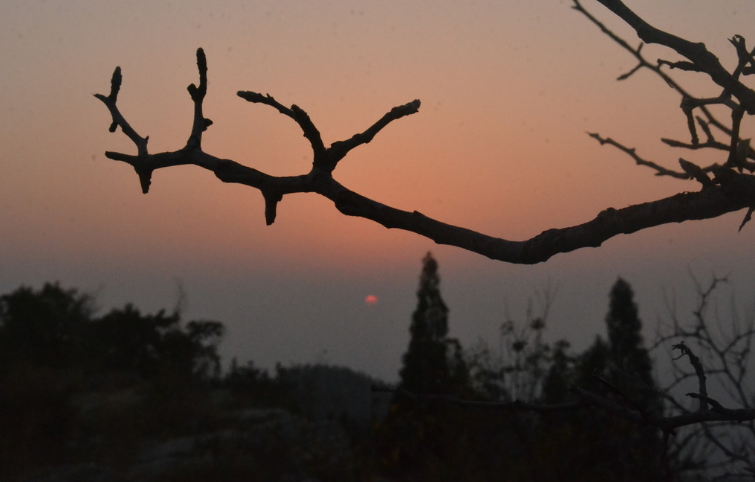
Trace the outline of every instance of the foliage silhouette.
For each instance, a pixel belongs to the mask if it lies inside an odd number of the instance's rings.
[[[77,452],[71,448],[71,440],[86,439],[89,428],[81,425],[82,399],[114,396],[124,398],[127,407],[135,406],[133,400],[142,400],[149,408],[136,417],[120,412],[120,419],[129,421],[129,427],[114,419],[107,424],[132,433],[157,433],[172,421],[181,424],[195,402],[191,397],[182,398],[190,393],[197,395],[197,387],[216,375],[219,368],[217,344],[225,329],[219,322],[192,321],[183,326],[179,313],[143,314],[131,304],[96,317],[93,298],[74,289],[64,289],[58,284],[46,283],[39,291],[23,286],[0,298],[0,479],[15,467],[67,460]],[[105,421],[93,415],[90,424],[99,426]],[[121,448],[128,442],[121,431]]]
[[[609,309],[605,318],[608,340],[597,337],[594,343],[578,358],[572,377],[580,387],[642,413],[658,417],[663,415],[663,403],[652,373],[652,363],[647,349],[643,346],[642,327],[631,286],[620,277],[612,286],[609,296]],[[664,445],[659,431],[653,426],[631,423],[610,413],[600,412],[581,416],[574,426],[578,426],[581,439],[590,442],[589,458],[598,461],[602,467],[621,467],[621,472],[631,479],[657,480],[668,473],[668,460],[664,460]]]
[[[417,305],[410,324],[410,338],[408,348],[402,358],[402,367],[400,371],[400,390],[429,394],[451,394],[457,396],[469,396],[469,372],[458,340],[448,337],[448,308],[441,295],[438,263],[429,251],[423,259],[417,294]],[[379,450],[387,461],[382,468],[395,473],[419,472],[425,471],[428,465],[440,453],[447,453],[450,449],[445,433],[449,418],[455,418],[453,413],[439,405],[416,404],[397,393],[392,402],[388,417],[379,434]]]
[[[448,337],[448,309],[440,293],[440,278],[438,272],[438,264],[429,251],[422,261],[423,265],[417,294],[418,304],[412,316],[409,346],[403,357],[403,365],[400,371],[400,388],[421,393],[460,393],[466,386],[468,375],[466,367],[461,355],[460,345],[457,340]]]
[[[182,320],[179,311],[146,314],[130,304],[97,316],[92,297],[49,283],[37,290],[23,286],[0,298],[0,480],[209,480],[222,473],[226,480],[270,480],[316,478],[323,480],[348,480],[354,470],[350,444],[363,442],[370,425],[369,388],[375,380],[346,368],[320,366],[278,367],[273,376],[249,363],[242,367],[233,362],[229,372],[221,376],[217,347],[225,329],[220,322]]]
[[[507,321],[501,331],[504,357],[480,350],[465,359],[472,376],[457,387],[430,370],[432,394],[416,394],[404,389],[394,390],[394,402],[386,419],[374,412],[375,436],[371,443],[365,423],[366,387],[377,382],[343,368],[318,366],[278,367],[274,377],[252,365],[235,365],[220,379],[212,365],[220,360],[215,349],[223,326],[216,322],[182,322],[177,313],[143,314],[131,304],[96,317],[92,298],[50,283],[38,291],[25,287],[0,297],[0,337],[4,348],[0,376],[0,478],[13,479],[31,467],[96,461],[104,466],[132,463],[146,441],[174,437],[207,437],[203,433],[225,433],[234,413],[278,417],[284,427],[291,423],[290,414],[320,421],[315,426],[295,425],[296,439],[287,439],[277,432],[271,434],[282,451],[263,462],[251,462],[244,444],[232,450],[210,443],[213,462],[197,472],[175,469],[173,481],[225,472],[240,480],[260,470],[274,478],[287,473],[284,468],[327,421],[329,428],[320,434],[341,441],[312,455],[317,462],[304,472],[343,480],[344,474],[358,474],[367,479],[379,473],[397,480],[533,480],[544,481],[578,477],[582,480],[678,480],[685,474],[705,474],[716,462],[725,475],[741,474],[752,463],[746,447],[751,443],[752,417],[747,410],[723,409],[714,392],[692,393],[692,399],[708,405],[707,411],[687,410],[687,420],[668,441],[660,438],[662,425],[676,419],[655,413],[661,409],[660,392],[651,375],[653,365],[639,337],[641,326],[630,285],[620,278],[611,289],[606,319],[608,339],[599,338],[581,354],[572,354],[565,340],[551,344],[544,340],[548,308],[536,317],[530,313],[524,330]],[[685,337],[693,348],[706,348],[695,364],[716,367],[746,408],[750,402],[745,376],[755,331],[751,321],[735,324],[729,342],[713,337],[704,319],[712,292],[722,281],[717,278],[709,289],[702,290],[694,325],[686,327],[676,318],[666,341]],[[433,334],[448,336],[448,309],[440,296],[437,262],[429,255],[423,261],[420,289],[432,303],[419,302],[412,323],[431,305],[441,314]],[[353,466],[337,466],[330,450],[339,447]],[[699,378],[699,373],[679,367],[679,380]],[[54,355],[35,348],[35,344],[53,348]],[[726,464],[710,455],[718,449]],[[697,419],[716,420],[720,421],[701,425]],[[455,346],[446,355],[460,356]],[[648,419],[626,416],[634,411]],[[682,357],[695,356],[686,347]],[[514,397],[533,397],[529,403]],[[663,396],[673,402],[668,390]]]
[[[83,346],[86,342],[88,325],[93,312],[93,303],[91,298],[85,295],[81,295],[75,290],[64,290],[57,284],[46,283],[39,292],[34,292],[31,288],[21,287],[14,292],[0,297],[0,358],[4,363],[17,362],[26,362],[42,364],[46,366],[57,366],[71,363],[81,356]]]

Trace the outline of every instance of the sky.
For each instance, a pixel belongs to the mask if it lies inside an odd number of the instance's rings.
[[[131,302],[148,312],[175,306],[179,284],[187,292],[186,318],[224,321],[228,330],[221,347],[222,356],[271,368],[276,363],[338,363],[390,381],[396,380],[416,298],[422,256],[430,250],[439,262],[442,294],[450,308],[450,332],[468,347],[483,339],[495,344],[499,324],[508,319],[524,322],[528,305],[549,289],[555,293],[548,322],[549,339],[567,338],[580,350],[601,333],[611,285],[619,276],[631,283],[651,340],[656,322],[668,318],[670,300],[674,299],[680,316],[688,317],[696,297],[692,275],[704,283],[715,274],[732,280],[720,304],[750,307],[755,289],[754,228],[749,225],[737,233],[743,211],[707,221],[664,226],[624,236],[532,266],[506,264],[339,213],[328,200],[309,193],[285,196],[273,226],[265,226],[262,195],[249,187],[224,184],[203,168],[185,166],[155,171],[150,194],[143,195],[133,168],[105,158],[104,151],[136,152],[122,132],[108,133],[109,112],[92,94],[108,94],[113,69],[120,65],[124,80],[117,104],[138,134],[149,137],[150,153],[182,148],[191,130],[192,106],[186,87],[197,80],[195,49],[205,48],[209,68],[205,115],[215,122],[203,137],[204,151],[278,176],[307,173],[312,152],[297,125],[268,106],[250,104],[235,95],[240,89],[268,93],[285,105],[297,104],[308,112],[327,144],[363,131],[393,107],[420,98],[420,112],[390,124],[369,144],[355,149],[339,164],[334,177],[348,188],[386,204],[510,240],[527,239],[547,229],[585,223],[606,207],[618,208],[700,188],[694,182],[657,177],[614,149],[602,147],[586,133],[595,131],[634,147],[645,157],[674,168],[680,156],[702,162],[722,161],[720,153],[674,151],[660,143],[660,137],[688,139],[677,95],[647,71],[619,83],[615,78],[634,67],[634,60],[573,9],[570,1],[276,1],[186,0],[182,1],[4,0],[0,10],[0,293],[53,280],[95,295],[102,311]],[[750,0],[626,1],[629,6],[655,26],[706,45],[729,67],[735,59],[728,37],[750,34],[755,17]],[[585,7],[636,46],[637,37],[594,0],[583,0]],[[678,81],[700,95],[718,94],[705,80],[683,72]],[[649,56],[676,59],[673,53],[648,46]]]

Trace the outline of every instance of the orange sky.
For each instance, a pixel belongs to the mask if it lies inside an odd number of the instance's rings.
[[[620,83],[614,78],[635,66],[631,59],[570,7],[570,1],[300,2],[209,1],[159,2],[32,1],[6,0],[0,6],[0,282],[3,294],[23,283],[37,285],[50,279],[100,293],[103,306],[131,301],[150,310],[173,303],[176,277],[189,289],[190,315],[227,321],[235,335],[225,342],[228,353],[264,362],[312,361],[325,349],[330,360],[390,377],[405,346],[421,257],[431,249],[439,260],[445,293],[452,310],[452,330],[465,341],[492,334],[507,309],[519,314],[527,296],[550,281],[560,287],[552,325],[553,336],[588,339],[600,331],[609,285],[619,274],[633,283],[649,324],[662,312],[661,289],[689,290],[688,270],[703,277],[732,272],[739,293],[753,292],[752,226],[736,234],[743,212],[709,222],[664,227],[612,240],[599,249],[558,256],[541,267],[509,266],[339,214],[327,200],[311,195],[287,196],[280,205],[275,225],[265,227],[261,194],[245,187],[223,185],[211,174],[192,166],[156,171],[149,196],[142,195],[132,169],[104,158],[105,150],[135,152],[123,134],[108,134],[108,112],[91,94],[108,92],[110,75],[117,64],[124,70],[119,106],[138,133],[150,136],[150,152],[179,149],[189,135],[192,108],[185,86],[197,80],[194,49],[204,47],[209,61],[209,90],[204,113],[216,123],[204,134],[204,150],[277,175],[304,173],[312,160],[308,145],[295,124],[268,107],[246,103],[234,94],[239,90],[255,90],[306,109],[328,143],[364,130],[392,107],[420,98],[421,112],[391,124],[370,143],[353,151],[336,170],[335,177],[349,188],[387,204],[509,239],[525,239],[549,228],[583,223],[608,206],[616,208],[698,188],[692,183],[654,177],[617,152],[597,144],[584,133],[593,130],[637,147],[645,156],[674,167],[677,157],[701,158],[661,147],[659,137],[686,138],[676,94],[646,72]],[[755,16],[749,0],[679,2],[650,0],[626,2],[652,24],[705,44],[730,65],[734,53],[726,38],[751,32]],[[368,357],[342,345],[344,329],[366,343],[377,338],[386,346]],[[637,44],[636,38],[595,2],[584,0],[586,7]],[[364,313],[363,298],[372,292],[380,297],[379,311]],[[696,80],[690,75],[680,78],[689,86]]]

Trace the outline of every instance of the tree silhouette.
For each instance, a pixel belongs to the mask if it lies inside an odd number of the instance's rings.
[[[342,214],[370,219],[386,227],[407,230],[429,238],[437,243],[456,246],[494,259],[512,263],[531,264],[545,261],[554,255],[586,247],[597,247],[611,237],[669,223],[713,218],[746,208],[748,212],[740,228],[749,220],[755,203],[755,177],[742,171],[755,172],[755,152],[740,134],[743,115],[755,115],[755,92],[741,81],[741,77],[755,73],[755,61],[742,36],[735,36],[730,40],[738,56],[738,64],[727,70],[704,45],[683,39],[653,27],[633,12],[620,0],[597,0],[633,28],[644,43],[664,45],[683,58],[679,61],[659,60],[655,65],[644,58],[639,47],[635,49],[604,26],[583,8],[579,0],[573,0],[575,9],[585,15],[613,40],[637,58],[638,66],[620,78],[624,79],[643,68],[651,70],[682,96],[681,107],[690,132],[690,142],[664,139],[667,144],[679,148],[721,151],[708,166],[698,166],[686,160],[680,160],[681,170],[669,169],[640,157],[635,150],[596,133],[589,134],[603,144],[609,144],[622,149],[638,163],[655,170],[656,174],[697,181],[703,189],[620,209],[606,208],[590,221],[573,227],[549,229],[526,241],[512,241],[479,233],[432,219],[418,212],[396,209],[351,191],[333,178],[333,171],[351,150],[369,142],[391,122],[418,112],[421,102],[417,100],[393,108],[365,131],[326,147],[319,131],[305,110],[296,105],[285,106],[271,96],[251,91],[239,91],[238,96],[249,102],[268,105],[297,123],[312,147],[312,166],[309,172],[295,176],[272,176],[234,161],[213,156],[202,149],[202,137],[213,121],[203,116],[203,105],[207,91],[207,60],[201,48],[196,51],[200,85],[191,84],[188,89],[195,110],[192,127],[186,146],[174,151],[149,154],[147,137],[141,137],[122,115],[116,103],[122,83],[121,68],[117,67],[112,75],[110,95],[95,94],[106,106],[112,115],[111,132],[121,129],[137,147],[137,155],[106,151],[105,157],[130,164],[138,175],[142,191],[148,193],[153,170],[180,165],[195,165],[211,171],[223,182],[243,184],[260,190],[265,200],[265,220],[268,225],[275,221],[279,201],[287,194],[315,192],[331,200]],[[660,67],[696,72],[705,75],[722,90],[719,96],[712,98],[696,98],[681,87]],[[713,115],[710,106],[722,107],[731,111],[731,120],[728,126]],[[723,142],[716,139],[712,127],[730,140]],[[708,138],[701,143],[697,125]]]
[[[456,442],[449,437],[448,426],[458,424],[458,415],[437,404],[414,403],[407,395],[415,393],[445,396],[466,397],[469,383],[469,372],[458,340],[448,337],[448,308],[441,295],[438,263],[429,251],[422,260],[422,268],[417,295],[418,301],[410,326],[410,339],[400,372],[399,388],[393,399],[391,410],[380,435],[379,450],[387,461],[384,468],[402,473],[418,471],[418,473],[426,472],[429,466],[435,466],[434,459],[440,454],[449,454]]]
[[[605,318],[607,333],[607,342],[598,336],[595,341],[581,356],[579,362],[577,380],[579,385],[597,388],[602,387],[601,392],[605,392],[608,385],[613,389],[643,399],[635,401],[649,410],[651,409],[657,414],[661,413],[657,396],[652,394],[656,391],[656,385],[652,373],[652,363],[648,351],[643,344],[642,323],[638,315],[638,310],[630,284],[620,277],[612,286],[609,296],[609,308]]]
[[[440,291],[440,278],[438,272],[438,264],[429,251],[422,261],[423,265],[417,294],[418,304],[413,314],[410,329],[410,341],[407,351],[403,357],[403,366],[400,372],[400,387],[406,390],[421,393],[442,393],[462,389],[468,374],[460,354],[461,350],[458,341],[448,338],[448,308],[442,298]]]
[[[569,388],[572,382],[572,377],[571,372],[573,368],[573,360],[566,351],[569,347],[568,342],[561,340],[555,344],[552,357],[552,362],[547,374],[543,382],[542,397],[543,402],[547,404],[559,403],[568,398],[569,394]]]
[[[202,377],[214,374],[219,370],[220,362],[217,350],[217,345],[225,330],[221,323],[209,321],[190,321],[183,327],[179,312],[169,313],[161,310],[154,314],[144,314],[128,303],[124,308],[112,310],[101,318],[93,321],[91,330],[93,343],[88,347],[97,353],[98,359],[109,369],[136,373],[140,376],[150,378],[156,376],[160,370],[169,369],[176,375],[180,374],[187,377],[198,375]]]
[[[641,335],[642,326],[632,287],[620,277],[612,286],[609,296],[609,308],[605,320],[608,337],[607,343],[600,337],[580,356],[576,368],[575,384],[620,406],[638,411],[649,419],[663,416],[663,403],[652,374],[652,363]],[[603,465],[621,467],[623,472],[635,480],[654,480],[667,472],[663,446],[660,434],[656,427],[646,424],[632,425],[609,411],[605,412],[578,416],[581,436],[591,447],[589,458]]]
[[[0,297],[0,480],[27,480],[16,476],[22,471],[60,463],[70,457],[95,457],[104,448],[120,453],[123,446],[144,437],[182,426],[192,414],[200,413],[210,377],[219,369],[218,341],[223,332],[222,324],[210,321],[182,322],[179,312],[144,314],[130,304],[97,317],[93,298],[74,289],[64,289],[58,284],[47,283],[39,290],[23,286]],[[108,393],[131,393],[132,401],[119,408],[106,402]],[[90,397],[94,405],[80,402]]]
[[[642,323],[638,315],[638,309],[634,299],[634,294],[630,285],[624,280],[619,278],[612,287],[610,294],[609,311],[605,319],[608,334],[609,352],[609,358],[611,365],[608,369],[610,378],[618,384],[622,377],[635,381],[632,386],[643,385],[650,389],[655,386],[652,374],[652,364],[648,352],[644,347],[641,333]]]
[[[57,369],[86,366],[90,372],[124,372],[147,378],[154,377],[160,370],[168,366],[186,375],[203,377],[216,373],[219,368],[217,345],[224,332],[224,326],[219,322],[194,320],[183,325],[179,312],[169,314],[162,310],[154,314],[143,314],[130,303],[121,309],[114,309],[100,317],[95,316],[94,303],[91,297],[74,289],[66,290],[57,284],[46,283],[39,291],[23,286],[11,293],[0,296],[0,368],[23,362],[33,366],[43,366]]]
[[[75,290],[65,290],[57,284],[46,283],[37,293],[30,287],[22,286],[11,293],[0,296],[0,359],[17,362],[24,361],[52,366],[69,364],[80,356],[86,334],[87,324],[94,311],[92,297],[80,294]]]

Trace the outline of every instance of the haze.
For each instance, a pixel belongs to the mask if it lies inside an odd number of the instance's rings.
[[[548,285],[558,288],[549,323],[549,338],[566,337],[580,348],[602,331],[609,287],[620,275],[633,285],[647,327],[666,315],[664,296],[675,292],[684,315],[694,297],[690,272],[702,279],[729,273],[738,301],[749,303],[755,286],[752,225],[737,233],[744,211],[708,221],[661,227],[610,240],[601,247],[557,256],[541,266],[511,266],[338,213],[329,201],[314,195],[288,195],[279,206],[275,225],[265,226],[260,192],[219,182],[211,173],[192,166],[156,171],[149,195],[143,195],[131,167],[104,158],[104,151],[136,152],[123,133],[108,133],[109,115],[92,93],[107,94],[114,66],[123,68],[119,108],[140,135],[150,135],[150,152],[182,148],[190,132],[192,106],[185,86],[197,81],[194,51],[203,46],[209,62],[209,87],[204,114],[215,122],[204,136],[204,150],[275,175],[306,173],[312,154],[297,125],[267,106],[249,104],[235,96],[238,89],[269,93],[285,105],[297,104],[308,112],[327,144],[364,130],[394,106],[421,98],[421,112],[393,123],[368,144],[353,151],[334,172],[337,179],[351,189],[385,203],[508,239],[526,239],[547,229],[585,222],[607,207],[617,208],[699,188],[696,183],[657,177],[612,148],[602,147],[585,132],[598,132],[637,148],[640,154],[674,168],[680,155],[692,160],[713,154],[678,152],[662,146],[660,137],[688,139],[677,96],[659,79],[644,71],[621,83],[614,79],[634,66],[633,59],[563,1],[307,2],[251,1],[117,2],[4,0],[0,12],[0,293],[50,280],[96,294],[103,310],[130,302],[147,311],[174,306],[178,279],[188,294],[187,318],[222,320],[229,330],[221,352],[262,365],[322,362],[341,364],[394,381],[406,344],[422,257],[429,250],[439,260],[443,294],[451,310],[451,333],[468,346],[480,337],[491,340],[506,317],[523,320],[528,300]],[[626,3],[655,26],[706,45],[730,66],[735,52],[727,40],[737,33],[754,42],[755,13],[749,0],[662,2],[646,0]],[[635,45],[640,41],[595,1],[585,0],[583,5]],[[678,78],[697,93],[717,93],[710,85],[682,72]],[[651,57],[677,58],[668,51],[646,47]],[[381,302],[367,307],[365,296],[374,294]]]

